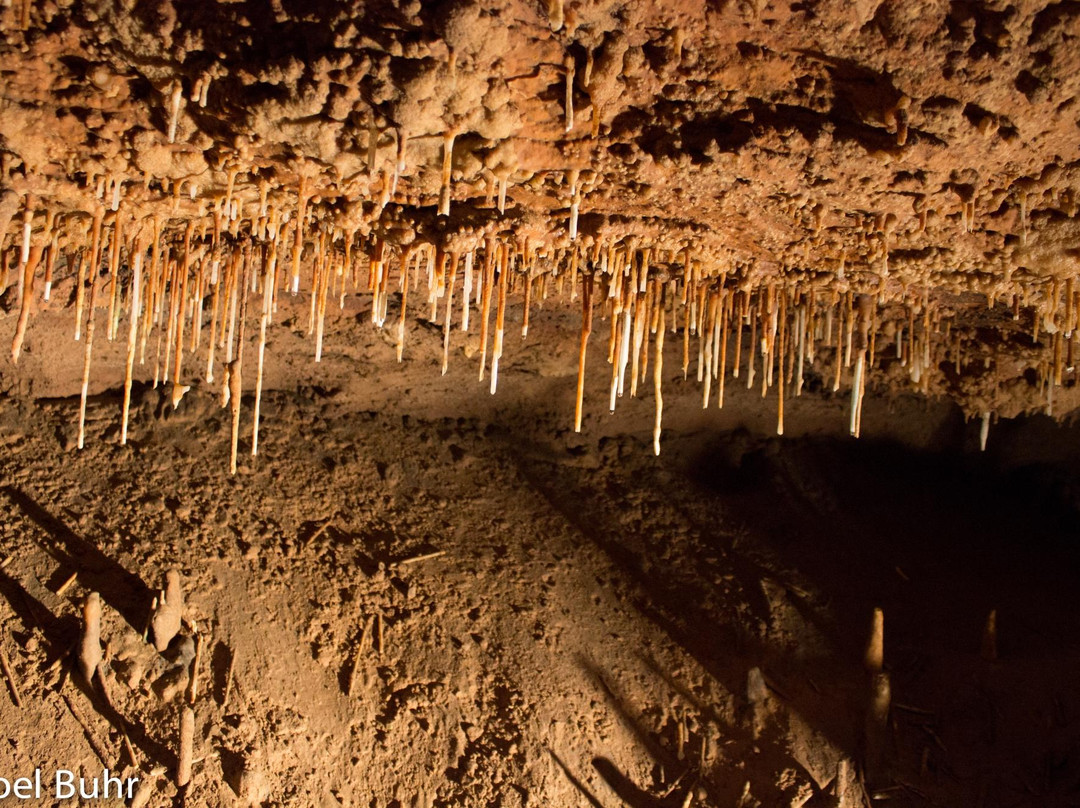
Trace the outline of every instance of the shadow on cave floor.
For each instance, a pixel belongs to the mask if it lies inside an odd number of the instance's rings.
[[[1017,457],[914,451],[896,444],[823,438],[775,439],[732,432],[672,437],[658,460],[637,437],[605,438],[585,456],[538,444],[523,449],[519,434],[509,452],[523,475],[585,537],[606,553],[635,587],[635,605],[732,694],[744,693],[747,669],[758,665],[780,686],[792,711],[858,761],[866,680],[860,662],[874,606],[886,614],[886,667],[892,676],[894,744],[890,774],[917,794],[998,804],[1068,804],[1080,780],[1080,723],[1069,719],[1080,707],[1080,684],[1072,674],[1080,660],[1080,613],[1073,606],[1080,583],[1080,474],[1059,461],[1038,462],[1028,447]],[[991,664],[980,657],[982,631],[990,610],[997,610],[1000,660]]]

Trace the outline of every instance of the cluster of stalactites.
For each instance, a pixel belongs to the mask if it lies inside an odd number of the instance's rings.
[[[301,181],[295,211],[269,205],[264,185],[255,217],[242,221],[230,176],[228,191],[205,216],[176,224],[161,217],[128,217],[113,184],[109,210],[99,205],[85,227],[61,228],[50,213],[35,233],[34,211],[27,200],[18,244],[0,252],[0,285],[6,288],[14,272],[20,311],[12,346],[12,359],[18,362],[31,313],[52,295],[54,270],[60,266],[74,281],[74,338],[85,346],[78,444],[83,447],[86,400],[99,310],[106,310],[105,338],[127,341],[120,442],[127,441],[131,387],[137,363],[156,384],[171,385],[172,404],[177,406],[194,376],[212,384],[220,368],[222,405],[232,409],[231,469],[237,466],[246,329],[258,327],[251,451],[257,455],[266,334],[283,295],[305,295],[315,362],[321,361],[328,302],[344,308],[348,294],[371,295],[371,321],[381,329],[389,318],[391,293],[397,294],[396,355],[404,358],[410,311],[443,325],[443,373],[448,370],[452,329],[480,332],[479,376],[495,394],[504,349],[507,306],[523,306],[521,337],[527,337],[531,308],[552,296],[581,302],[582,322],[574,425],[579,431],[583,420],[587,345],[597,316],[610,323],[606,355],[611,368],[608,409],[624,394],[635,397],[648,375],[651,342],[655,405],[654,450],[660,452],[664,333],[681,334],[682,372],[688,376],[694,353],[705,406],[723,406],[726,380],[744,374],[750,388],[760,371],[762,396],[776,388],[777,432],[783,433],[785,398],[801,395],[808,372],[830,380],[833,391],[851,385],[850,432],[858,436],[868,374],[883,361],[882,344],[887,341],[915,387],[928,394],[946,353],[960,369],[960,342],[950,340],[948,318],[930,290],[878,284],[868,293],[805,280],[806,276],[756,276],[753,267],[720,264],[696,253],[692,245],[650,243],[639,237],[594,235],[572,241],[550,238],[541,230],[443,233],[437,242],[389,237],[388,228],[347,229],[309,214],[310,195]],[[1043,377],[1058,385],[1077,350],[1080,292],[1073,281],[1053,278],[1033,295],[1031,283],[1012,296],[1016,317],[1029,297],[1037,297],[1033,336],[1051,335]],[[828,368],[815,372],[823,347],[830,355]]]

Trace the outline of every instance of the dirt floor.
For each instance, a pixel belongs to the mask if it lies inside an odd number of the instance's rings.
[[[4,772],[82,768],[90,778],[106,766],[154,783],[150,805],[577,806],[857,806],[872,794],[898,806],[1067,806],[1080,800],[1079,710],[1076,517],[1080,488],[1072,463],[1080,433],[1042,418],[994,425],[986,454],[978,453],[978,429],[952,406],[906,397],[868,400],[862,440],[840,435],[846,398],[819,394],[791,400],[787,436],[775,438],[757,392],[734,387],[723,410],[701,411],[694,381],[684,382],[673,360],[664,453],[651,455],[650,401],[631,399],[613,416],[597,403],[580,435],[570,429],[576,365],[522,344],[510,348],[499,393],[489,397],[459,345],[447,376],[437,373],[442,333],[417,327],[412,362],[397,365],[382,332],[342,315],[331,324],[332,349],[317,371],[326,384],[271,385],[264,395],[259,457],[243,442],[239,474],[228,475],[229,420],[212,389],[196,386],[173,412],[166,389],[137,384],[129,446],[117,445],[120,394],[106,372],[89,399],[86,449],[74,449],[78,373],[35,373],[43,395],[6,395],[0,402],[2,646],[23,702],[0,698]],[[883,608],[892,704],[880,764],[867,769],[869,679],[862,661],[874,607]],[[92,589],[103,597],[104,682],[115,711],[62,656],[81,635],[81,602]],[[171,568],[182,573],[184,630],[163,655],[143,640],[154,598]],[[177,789],[178,728],[194,631],[201,643],[192,782]],[[1000,660],[988,663],[979,653],[990,610],[997,609]],[[277,354],[309,369],[314,363],[283,348],[291,336],[282,326]],[[536,331],[561,328],[558,309],[538,313]],[[603,403],[607,384],[597,372],[586,400]],[[126,726],[142,774],[133,767],[118,726]]]

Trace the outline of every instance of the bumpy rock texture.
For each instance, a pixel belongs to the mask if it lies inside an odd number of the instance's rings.
[[[874,261],[862,235],[872,225],[898,254],[892,263],[951,273],[992,273],[1003,265],[1044,272],[1068,243],[1076,176],[1077,10],[1071,3],[884,3],[860,2],[651,4],[518,3],[495,8],[469,2],[270,5],[150,3],[27,4],[26,30],[20,30],[19,3],[5,11],[4,180],[12,190],[66,203],[63,186],[108,177],[196,184],[203,200],[225,192],[229,167],[237,169],[237,196],[256,195],[258,180],[295,188],[297,171],[318,173],[326,194],[354,204],[379,197],[382,177],[403,151],[397,197],[410,204],[431,205],[438,196],[443,135],[455,132],[455,200],[483,198],[485,177],[509,178],[518,209],[549,215],[568,208],[566,173],[585,171],[583,211],[701,227],[737,259],[831,272],[844,252],[853,270]],[[570,83],[574,126],[566,132],[566,83]],[[168,138],[174,106],[177,110],[174,144]]]

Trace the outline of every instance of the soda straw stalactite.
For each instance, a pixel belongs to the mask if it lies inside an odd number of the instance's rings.
[[[443,156],[440,193],[438,211],[440,216],[449,216],[451,196],[451,177],[453,161],[453,152],[456,133],[453,129],[446,131],[443,140]]]
[[[22,273],[20,310],[15,333],[12,343],[12,361],[17,363],[20,356],[33,303],[34,291],[34,275],[42,255],[42,245],[35,245],[29,248],[27,259],[20,268]]]
[[[133,272],[130,297],[130,318],[126,359],[125,375],[120,444],[125,446],[127,439],[133,371],[137,343],[140,314],[142,279],[143,245],[137,244],[135,255],[133,261]]]
[[[212,384],[214,380],[214,364],[218,338],[219,318],[219,308],[222,270],[219,257],[213,260],[210,282],[212,288],[211,301],[211,315],[210,332],[207,351],[207,360],[205,377],[208,384]]]
[[[304,223],[308,200],[307,179],[304,175],[299,178],[298,198],[294,231],[294,240],[292,256],[291,294],[296,295],[299,290],[301,255],[303,247],[304,233]]]
[[[483,382],[488,353],[488,343],[491,299],[494,280],[495,265],[497,248],[496,243],[493,239],[488,239],[485,248],[485,260],[482,289],[481,322],[480,338],[481,346],[481,360],[479,372],[479,380]]]
[[[786,309],[787,299],[787,290],[781,290],[780,294],[778,318],[779,322],[779,330],[776,354],[780,364],[778,376],[778,401],[777,434],[784,435],[784,404],[785,382],[784,362],[785,358],[785,341],[787,337],[787,313]]]
[[[570,133],[574,125],[574,109],[573,92],[575,76],[575,62],[572,54],[568,54],[564,60],[565,76],[565,100],[564,98],[565,133]]]
[[[410,284],[409,279],[408,264],[411,253],[409,248],[403,248],[401,254],[399,279],[401,287],[401,296],[400,309],[395,348],[397,361],[402,363],[406,331],[407,305],[409,288]]]
[[[264,264],[263,271],[263,296],[260,314],[260,327],[257,363],[255,397],[253,411],[252,442],[251,452],[252,456],[257,456],[258,452],[260,418],[267,326],[269,321],[274,285],[274,268],[276,260],[276,241],[268,246],[264,245],[262,251]]]
[[[231,405],[232,422],[230,458],[230,474],[237,474],[237,464],[242,383],[242,365],[244,349],[244,333],[246,324],[248,295],[247,288],[249,273],[248,262],[244,261],[238,285],[240,290],[239,334],[235,359],[229,363],[225,381],[225,389],[228,394],[223,396],[225,402]]]
[[[150,263],[145,282],[145,304],[143,308],[139,354],[139,364],[145,363],[146,345],[148,336],[159,308],[159,300],[163,293],[164,279],[159,278],[160,255],[162,247],[161,240],[162,222],[160,217],[155,217],[152,225],[151,256]]]
[[[594,279],[590,273],[582,276],[582,323],[579,347],[579,353],[574,428],[576,433],[580,433],[582,421],[587,345],[592,328],[592,298]]]
[[[169,113],[168,140],[170,144],[175,142],[183,93],[182,92],[182,83],[178,80],[174,80],[170,86],[169,105],[168,103]]]
[[[658,456],[660,452],[660,444],[662,425],[663,406],[662,385],[663,361],[663,352],[665,329],[665,310],[662,303],[663,286],[657,294],[660,299],[658,324],[655,336],[654,383],[655,409],[655,419],[653,433],[653,444],[654,454]]]
[[[316,342],[315,362],[321,362],[322,358],[323,342],[325,327],[325,312],[328,295],[330,278],[333,272],[336,257],[333,252],[321,262],[321,271],[317,273],[318,277],[318,282],[315,286],[312,293],[316,306],[315,322]]]
[[[522,330],[521,335],[523,340],[527,338],[528,333],[531,305],[532,298],[533,280],[530,270],[526,269],[522,276],[524,286],[523,309]]]
[[[503,350],[505,323],[505,315],[509,282],[509,255],[510,245],[501,244],[498,286],[498,295],[494,341],[492,356],[490,394],[494,395],[497,388],[499,365]]]
[[[107,338],[109,342],[114,341],[118,327],[118,320],[119,314],[117,306],[118,283],[125,216],[125,212],[114,205],[114,222],[109,264],[109,314],[107,324]]]
[[[86,273],[89,273],[92,284],[96,276],[97,259],[104,213],[104,208],[97,208],[94,213],[91,228],[91,244],[89,261],[79,260],[79,270],[76,285],[76,315],[75,340],[80,341],[82,333],[86,279]]]
[[[727,372],[728,337],[730,323],[729,310],[733,308],[733,294],[725,294],[721,307],[721,332],[717,406],[723,409],[725,390],[725,380]]]
[[[84,446],[85,440],[85,420],[91,362],[96,319],[95,317],[98,262],[99,255],[102,211],[100,215],[95,213],[95,235],[91,248],[89,276],[90,288],[85,339],[82,379],[80,397],[79,420],[77,443],[77,448],[81,450]]]
[[[176,307],[176,321],[174,326],[175,342],[175,364],[172,379],[172,388],[171,403],[175,410],[189,387],[181,384],[181,376],[184,347],[183,341],[188,295],[188,277],[190,273],[191,253],[191,241],[194,228],[194,221],[189,221],[185,230],[183,245],[183,258],[179,268],[179,294]]]
[[[463,279],[461,329],[464,332],[468,332],[470,319],[471,305],[471,297],[473,290],[474,249],[470,248],[465,257]]]
[[[447,285],[443,333],[442,374],[446,374],[448,367],[453,298],[460,254],[452,251],[450,259],[451,266],[449,282]]]

